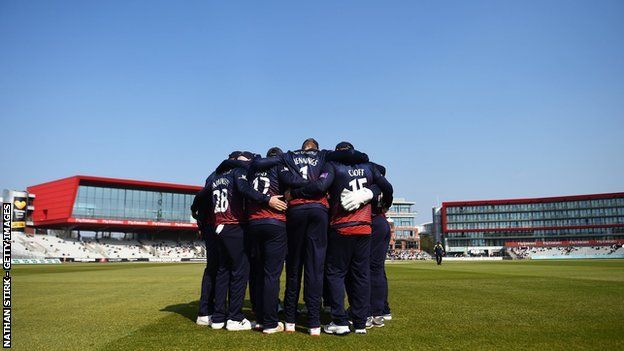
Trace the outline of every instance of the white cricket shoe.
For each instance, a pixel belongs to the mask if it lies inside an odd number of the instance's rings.
[[[384,318],[380,316],[376,316],[378,317],[368,317],[366,323],[366,329],[369,329],[375,327],[382,327],[385,325],[384,322]]]
[[[223,328],[225,324],[224,322],[218,323],[212,322],[211,324],[211,328],[217,330],[217,329],[221,329]]]
[[[226,324],[226,329],[229,331],[236,331],[251,330],[252,327],[250,322],[246,319],[244,319],[241,321],[228,320]]]
[[[392,320],[392,315],[390,314],[386,314],[384,315],[381,316],[385,319],[383,320]]]
[[[365,328],[363,329],[355,329],[355,334],[367,334],[367,330]]]
[[[288,333],[294,333],[296,329],[295,328],[295,323],[286,323],[285,326],[285,332]]]
[[[310,328],[309,331],[310,336],[320,336],[321,332],[321,328],[320,327],[316,327],[314,328]]]
[[[277,326],[275,328],[271,328],[265,329],[263,331],[264,334],[272,334],[285,331],[284,330],[284,325],[282,322],[278,322]]]
[[[328,334],[343,335],[350,333],[350,329],[349,326],[342,326],[336,325],[333,321],[329,324],[324,326],[324,332]]]
[[[197,325],[204,326],[210,326],[211,324],[211,315],[207,315],[209,316],[198,316],[196,322]]]

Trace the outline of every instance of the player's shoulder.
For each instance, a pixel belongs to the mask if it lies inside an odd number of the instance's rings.
[[[300,154],[303,150],[299,149],[297,150],[289,150],[282,155],[286,155],[291,156]]]
[[[205,182],[205,186],[207,186],[212,183],[212,182],[215,177],[216,172],[215,174],[214,170],[206,179]]]
[[[340,162],[332,160],[333,161],[326,161],[325,163],[328,167],[332,167],[336,168],[337,167],[346,166],[346,165]]]
[[[366,162],[362,164],[364,168],[365,167],[366,167],[372,171],[376,171],[377,169],[377,167],[375,163],[371,162]]]
[[[234,175],[238,176],[241,175],[245,175],[247,174],[249,169],[240,167],[238,167],[230,170],[230,172]]]
[[[301,150],[288,150],[281,155],[281,158],[287,163],[292,162],[292,160],[299,155],[299,152],[297,152]]]
[[[289,150],[289,151],[285,153],[294,156],[298,156],[317,157],[324,157],[331,151],[327,150],[323,149],[324,150],[309,149],[307,150],[300,149],[296,150]]]

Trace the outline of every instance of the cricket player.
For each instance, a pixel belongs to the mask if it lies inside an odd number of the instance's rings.
[[[202,279],[198,316],[196,322],[199,325],[210,326],[212,315],[214,312],[214,292],[215,282],[218,265],[216,239],[213,224],[214,219],[209,210],[211,198],[210,188],[204,187],[195,197],[191,206],[191,213],[194,219],[196,219],[199,231],[205,243],[207,260]]]
[[[438,241],[434,247],[434,252],[437,264],[437,265],[441,265],[442,261],[442,258],[445,253],[445,251],[440,241]]]
[[[372,209],[370,203],[373,197],[382,193],[392,193],[392,187],[373,164],[369,162],[366,155],[353,149],[353,145],[347,142],[341,142],[336,147],[336,151],[327,156],[327,162],[319,179],[291,195],[296,196],[300,191],[315,195],[329,189],[330,207],[330,227],[326,260],[326,274],[330,296],[332,322],[324,327],[325,333],[343,335],[349,333],[349,317],[344,307],[345,289],[349,296],[351,313],[355,330],[359,334],[366,334],[366,322],[370,312],[370,245]],[[345,279],[350,283],[345,285]]]
[[[384,309],[388,296],[388,284],[385,272],[385,261],[388,249],[390,238],[390,226],[385,214],[392,204],[393,196],[392,192],[381,193],[379,197],[374,197],[372,201],[372,228],[370,258],[370,284],[371,288],[370,303],[371,313],[367,320],[366,327],[368,328],[384,326]],[[385,178],[386,172],[385,167],[377,164],[373,164]]]
[[[245,248],[244,233],[243,227],[246,223],[244,208],[246,199],[259,203],[264,203],[278,210],[284,209],[286,205],[279,197],[258,193],[251,188],[247,180],[247,173],[253,154],[244,151],[235,159],[225,159],[216,170],[210,186],[212,196],[211,209],[214,215],[214,221],[219,261],[215,292],[215,309],[210,326],[214,329],[221,329],[225,326],[228,331],[251,330],[251,324],[243,315],[242,310],[249,272],[249,263]],[[226,302],[229,302],[228,309],[226,313]]]
[[[284,324],[279,322],[277,308],[279,293],[279,282],[285,259],[287,247],[286,218],[286,203],[280,202],[276,209],[265,203],[249,201],[247,208],[249,223],[247,230],[254,243],[254,257],[252,268],[255,272],[254,282],[255,286],[255,312],[257,320],[256,329],[262,329],[264,334],[271,334],[284,331]],[[249,172],[249,180],[255,192],[273,197],[281,198],[286,187],[301,186],[307,183],[302,177],[295,175],[285,166],[281,157],[283,153],[281,149],[274,147],[267,152],[267,158],[261,159],[257,158],[253,160]]]
[[[196,195],[191,206],[191,212],[192,216],[197,222],[198,228],[205,243],[207,260],[202,279],[198,316],[195,324],[205,326],[210,326],[212,321],[212,315],[214,312],[214,302],[216,278],[219,260],[218,262],[217,238],[214,229],[214,214],[212,211],[212,197],[210,185],[215,175],[213,171],[206,180],[204,188]],[[235,159],[242,154],[240,151],[235,151],[229,155],[228,159]]]
[[[327,245],[328,209],[327,192],[307,193],[300,188],[296,188],[288,193],[295,198],[289,199],[286,226],[288,238],[288,251],[286,259],[286,289],[284,299],[284,309],[286,325],[286,332],[294,332],[302,275],[302,271],[304,276],[304,299],[308,313],[308,324],[310,336],[319,336],[321,331],[320,317],[321,299],[323,291],[324,264]],[[317,141],[311,138],[304,141],[301,149],[287,152],[283,156],[284,161],[290,170],[311,182],[318,180],[325,162],[326,150],[319,150],[319,145]]]

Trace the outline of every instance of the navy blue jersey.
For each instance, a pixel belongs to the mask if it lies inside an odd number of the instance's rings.
[[[436,244],[434,247],[435,254],[440,255],[442,255],[444,252],[444,247],[443,249],[442,245]]]
[[[283,191],[280,186],[278,164],[277,162],[269,162],[268,167],[262,167],[257,164],[262,160],[255,160],[250,170],[248,178],[252,188],[257,192],[271,196],[282,195]],[[249,200],[248,205],[247,212],[249,220],[269,219],[273,219],[285,222],[286,218],[285,213],[274,209],[266,204],[260,204]]]
[[[370,226],[372,213],[371,203],[369,203],[352,212],[345,211],[341,204],[341,194],[344,189],[355,191],[366,187],[372,191],[374,197],[384,193],[392,194],[392,187],[383,176],[375,165],[369,162],[367,155],[355,150],[343,150],[330,153],[327,157],[327,161],[318,180],[291,192],[294,197],[303,194],[315,194],[329,190],[331,219],[330,217],[330,225],[341,234],[349,235],[356,234],[371,234]]]
[[[205,187],[198,192],[194,198],[193,202],[191,206],[191,213],[193,218],[196,219],[199,229],[201,229],[207,225],[212,224],[213,220],[213,216],[211,210],[211,203],[212,199],[211,192],[211,188]]]
[[[211,184],[213,177],[214,179],[215,172],[212,172],[206,180],[205,185],[195,197],[191,206],[191,214],[197,221],[198,226],[201,230],[203,226],[208,225],[212,225],[214,222],[214,214],[212,211],[212,191]]]
[[[290,187],[299,187],[308,183],[302,177],[291,172],[280,157],[269,157],[267,158],[260,158],[254,159],[249,170],[248,179],[253,189],[257,192],[271,196],[283,195],[285,190]],[[272,208],[267,204],[263,204],[252,201],[249,201],[247,211],[249,220],[270,219],[275,219],[283,222],[286,221],[285,213]]]
[[[372,190],[375,195],[371,202],[373,216],[379,215],[383,215],[389,209],[392,204],[393,200],[393,192],[391,187],[384,192],[382,192],[376,184]],[[384,166],[375,163],[371,163],[377,168],[381,175],[385,177],[386,170]]]
[[[282,156],[285,163],[292,171],[300,175],[305,180],[313,182],[318,180],[321,174],[324,165],[327,152],[326,150],[297,150],[295,151],[289,151]],[[321,204],[325,207],[328,207],[328,203],[326,194],[315,194],[314,196],[308,197],[302,197],[294,199],[289,202],[289,206],[296,206],[306,204]]]
[[[266,203],[270,200],[268,195],[256,192],[251,189],[247,180],[247,174],[249,162],[233,160],[224,160],[215,172],[214,178],[211,181],[212,199],[211,208],[214,215],[214,225],[217,226],[223,224],[238,224],[246,221],[245,210],[245,199],[262,203]]]
[[[330,167],[326,168],[333,173],[333,181],[329,188],[330,206],[330,225],[341,234],[371,234],[371,229],[372,207],[370,203],[364,205],[354,211],[351,212],[345,211],[340,202],[342,190],[346,189],[352,191],[356,191],[365,187],[370,188],[375,182],[375,178],[376,170],[371,163],[366,163],[349,165],[337,162],[329,162]]]

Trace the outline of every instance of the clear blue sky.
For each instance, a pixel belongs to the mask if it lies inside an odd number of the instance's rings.
[[[17,138],[3,141],[15,154],[0,163],[0,187],[17,188],[75,174],[84,174],[197,184],[233,149],[246,149],[263,153],[272,145],[295,150],[306,137],[316,137],[326,149],[345,139],[387,167],[397,195],[416,201],[420,222],[430,221],[430,209],[437,200],[504,198],[624,191],[624,1],[309,1],[0,1],[0,116],[2,135],[17,130]]]

